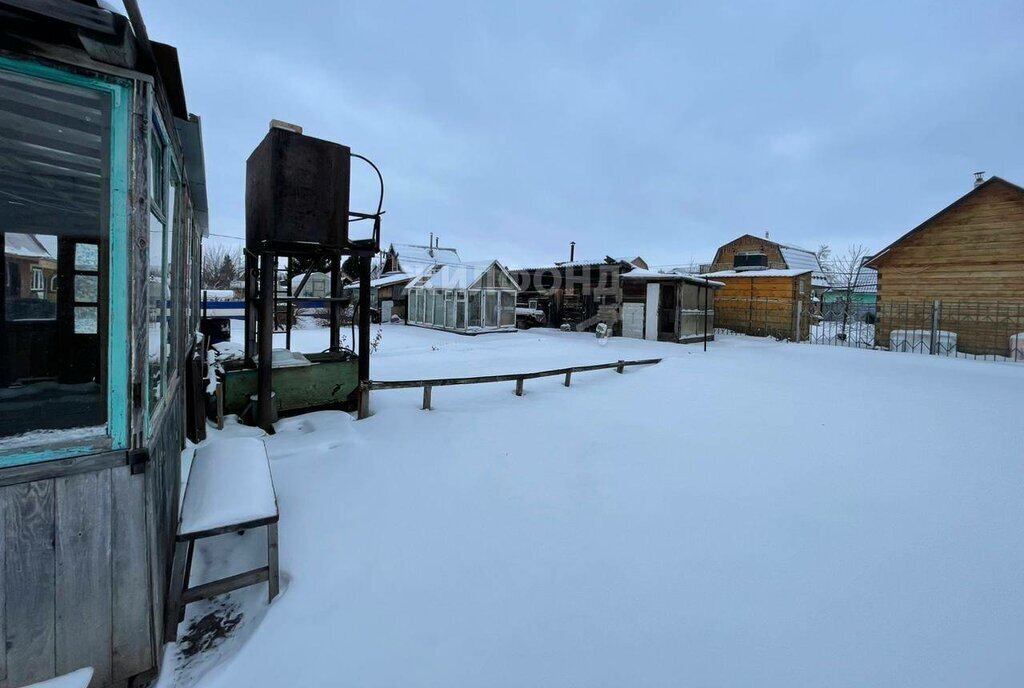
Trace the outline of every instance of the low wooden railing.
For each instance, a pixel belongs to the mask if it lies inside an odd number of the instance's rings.
[[[415,380],[385,381],[369,381],[361,384],[358,413],[358,418],[363,419],[369,416],[369,392],[375,390],[423,388],[423,410],[431,410],[432,389],[436,387],[504,382],[516,382],[515,395],[523,396],[525,380],[547,377],[564,376],[564,386],[569,387],[574,373],[613,369],[622,375],[626,367],[659,364],[662,358],[636,360],[620,360],[615,362],[562,368],[525,373],[452,378],[439,378]]]

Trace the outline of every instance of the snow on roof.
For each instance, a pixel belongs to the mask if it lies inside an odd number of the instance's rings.
[[[406,282],[412,280],[415,275],[410,274],[403,272],[391,272],[370,281],[371,288],[375,288],[389,286]]]
[[[500,264],[496,259],[489,261],[464,262],[457,264],[436,264],[429,267],[411,281],[407,288],[444,289],[464,289],[472,287],[493,265],[503,272],[514,285],[515,281]]]
[[[809,269],[767,269],[763,270],[723,270],[701,275],[702,277],[717,278],[740,277],[793,277],[805,274],[813,271]]]
[[[724,283],[713,281],[689,274],[670,272],[656,272],[654,271],[637,268],[620,276],[623,279],[658,280],[679,281],[683,281],[694,284],[701,285],[706,285],[714,287],[725,287]]]
[[[812,280],[812,286],[829,287],[830,283],[827,275],[822,268],[815,253],[806,249],[776,242],[784,260],[789,269],[801,269],[813,271]]]
[[[51,253],[40,239],[34,234],[8,233],[5,236],[5,244],[4,251],[5,255],[13,255],[18,257],[33,258],[42,258],[55,260],[55,256]]]
[[[878,279],[877,270],[867,267],[861,267],[854,277],[852,285],[854,293],[873,294],[877,294],[877,283]],[[850,286],[845,276],[840,275],[832,285],[832,290],[843,292]]]
[[[397,254],[400,265],[403,261],[422,263],[442,263],[449,264],[462,263],[456,249],[452,248],[437,247],[433,248],[425,245],[397,244],[392,243],[390,248]]]
[[[605,256],[604,258],[596,259],[576,259],[572,261],[567,261],[555,262],[550,265],[542,265],[511,267],[507,269],[518,271],[530,270],[534,271],[541,270],[556,270],[562,268],[587,267],[591,266],[612,265],[622,263],[626,263],[632,265],[637,265],[636,261],[642,261],[642,258],[638,256],[626,257],[617,257]]]

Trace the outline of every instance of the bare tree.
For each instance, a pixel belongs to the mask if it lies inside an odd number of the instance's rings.
[[[209,244],[204,246],[201,271],[201,289],[231,289],[231,283],[241,278],[244,270],[244,263],[241,248],[231,248],[222,244]]]
[[[823,264],[832,284],[832,291],[839,294],[839,304],[842,310],[842,326],[837,338],[844,341],[847,337],[847,327],[855,308],[855,302],[854,298],[862,270],[864,259],[869,255],[865,246],[858,244],[848,246],[845,252],[832,257],[830,250],[826,252],[827,259]]]

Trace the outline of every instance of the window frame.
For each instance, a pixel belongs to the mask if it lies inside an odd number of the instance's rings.
[[[0,55],[0,70],[16,74],[103,92],[109,97],[110,132],[108,169],[109,183],[107,191],[108,214],[107,219],[106,304],[107,313],[106,342],[106,425],[104,433],[63,443],[48,445],[43,442],[8,451],[0,450],[0,468],[39,463],[127,448],[129,440],[128,349],[128,249],[129,213],[128,192],[130,176],[129,139],[132,95],[131,82],[107,75],[74,73],[33,61]]]

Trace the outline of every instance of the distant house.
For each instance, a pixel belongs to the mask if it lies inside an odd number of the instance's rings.
[[[714,260],[705,272],[713,272],[731,270],[743,271],[760,269],[783,270],[808,270],[812,272],[811,282],[812,298],[820,298],[830,287],[830,280],[814,252],[803,248],[771,240],[767,237],[758,237],[748,233],[723,245],[717,250]]]
[[[388,249],[379,259],[370,284],[371,290],[371,305],[380,310],[381,321],[386,322],[394,315],[406,320],[408,314],[406,286],[416,277],[435,265],[458,265],[463,263],[455,248],[440,246],[439,240],[432,237],[430,245],[403,244],[391,244]],[[345,287],[346,293],[352,293],[354,299],[358,294],[359,285],[354,283]]]
[[[878,270],[878,299],[879,319],[875,331],[877,345],[890,347],[890,333],[895,329],[926,329],[930,326],[932,303],[940,300],[939,330],[958,334],[957,349],[965,353],[1009,355],[1011,336],[1024,329],[1021,310],[1024,305],[1024,188],[994,176],[983,182],[979,177],[973,189],[877,253],[865,266]]]
[[[56,317],[57,286],[57,250],[55,238],[49,235],[7,233],[4,245],[4,295],[6,300],[7,318],[11,320],[52,319]]]
[[[623,302],[621,275],[636,269],[648,269],[648,264],[639,256],[607,257],[596,259],[583,259],[559,262],[548,265],[510,269],[520,288],[518,306],[526,309],[543,311],[545,324],[550,327],[570,326],[576,329],[593,330],[600,321],[611,325],[615,334],[621,333],[621,306]]]
[[[849,281],[844,277],[838,281],[833,280],[832,288],[822,296],[822,314],[825,320],[837,320],[846,317],[856,321],[871,321],[876,312],[878,274],[876,270],[862,265]]]

